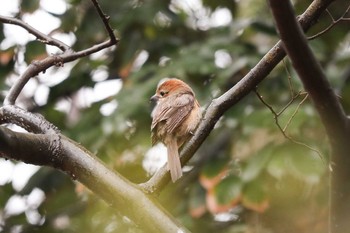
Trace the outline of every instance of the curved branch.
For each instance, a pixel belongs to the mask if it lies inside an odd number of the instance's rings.
[[[61,41],[46,35],[43,33],[34,28],[28,24],[19,19],[11,17],[1,16],[0,17],[0,22],[8,24],[11,24],[19,26],[23,28],[33,35],[37,37],[37,39],[46,44],[58,47],[61,51],[67,51],[71,49],[69,46]]]
[[[57,127],[52,124],[45,119],[42,115],[28,112],[14,105],[6,105],[0,108],[0,125],[8,123],[17,125],[23,128],[29,132],[35,133],[48,134],[56,134],[60,133]]]
[[[186,164],[189,160],[208,136],[221,116],[230,108],[249,93],[254,90],[259,83],[267,76],[280,61],[284,58],[285,54],[281,41],[279,41],[259,62],[254,68],[233,87],[219,97],[213,100],[207,108],[195,134],[187,144],[186,144],[181,152],[181,160],[182,164]],[[304,13],[299,18],[299,22],[305,32],[314,24],[320,16],[334,0],[314,0]],[[146,183],[141,184],[141,186],[145,191],[150,193],[159,192],[170,180],[170,176],[167,170],[166,166],[164,166]]]
[[[65,63],[73,61],[77,59],[91,54],[111,46],[116,45],[119,41],[115,36],[111,27],[108,22],[109,17],[104,14],[100,6],[96,0],[92,0],[93,3],[98,13],[104,24],[110,38],[109,40],[93,46],[87,49],[75,52],[68,46],[62,42],[49,36],[45,35],[21,20],[9,17],[0,16],[0,21],[4,23],[14,24],[20,26],[25,29],[30,33],[34,35],[42,41],[43,43],[52,45],[57,47],[63,51],[63,54],[57,55],[49,56],[42,60],[32,62],[21,76],[11,88],[7,94],[4,101],[4,105],[13,105],[24,87],[31,78],[37,75],[41,72],[45,72],[45,70],[53,66],[61,66]]]
[[[60,134],[57,128],[40,115],[31,113],[12,105],[8,105],[0,108],[0,124],[10,123],[18,125],[35,134],[21,133],[12,131],[0,125],[0,157],[17,160],[36,165],[49,166],[61,170],[69,175],[75,180],[79,181],[109,204],[121,214],[127,216],[137,224],[141,226],[149,232],[188,232],[188,230],[182,226],[169,214],[161,207],[157,201],[148,196],[137,186],[136,186],[117,173],[110,170],[95,156],[90,152],[79,144]]]
[[[96,157],[80,145],[60,134],[30,134],[14,132],[0,125],[0,156],[10,159],[14,159],[33,164],[49,166],[59,169],[68,174],[75,180],[80,182],[99,196],[111,206],[119,213],[127,216],[138,225],[148,232],[162,232],[166,233],[175,232],[188,232],[188,230],[182,226],[152,198],[148,196],[137,187],[117,173],[110,170]],[[59,150],[54,146],[60,146]]]

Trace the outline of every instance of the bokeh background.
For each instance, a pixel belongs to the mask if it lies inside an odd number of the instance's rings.
[[[160,79],[167,77],[180,77],[192,86],[203,109],[215,98],[233,86],[262,58],[278,40],[267,2],[255,0],[218,1],[202,0],[123,0],[115,1],[99,0],[101,7],[110,18],[110,22],[120,40],[117,46],[67,64],[62,67],[51,68],[31,80],[22,93],[18,102],[21,107],[43,115],[67,136],[80,143],[94,153],[113,169],[135,183],[146,182],[165,161],[165,148],[160,144],[151,149],[150,132],[150,100]],[[329,152],[328,140],[311,102],[307,99],[303,100],[306,95],[288,59],[284,59],[257,88],[266,103],[279,113],[278,122],[292,140],[284,138],[269,108],[261,102],[255,93],[251,93],[226,113],[193,158],[184,169],[185,175],[179,182],[167,186],[159,195],[160,203],[192,232],[264,233],[285,232],[327,232]],[[36,167],[12,161],[0,160],[0,232],[72,232],[144,232],[124,216],[118,215],[91,192],[59,171],[45,167]],[[46,0],[14,1],[10,0],[2,7],[1,14],[22,19],[39,30],[63,41],[77,51],[108,39],[103,24],[91,2],[87,0]],[[9,88],[31,62],[59,52],[56,48],[42,44],[18,26],[0,24],[0,78],[1,102]],[[350,36],[348,23],[339,23],[328,32],[309,42],[346,110],[350,109],[350,68]],[[335,2],[308,33],[309,37],[321,31],[332,23],[330,13],[336,20],[343,14],[349,3],[345,0]],[[301,14],[312,1],[294,1],[297,14]]]

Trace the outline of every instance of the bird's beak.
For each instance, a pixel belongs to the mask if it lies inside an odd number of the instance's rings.
[[[159,99],[159,96],[155,95],[154,95],[150,98],[150,102],[155,103],[157,103]]]

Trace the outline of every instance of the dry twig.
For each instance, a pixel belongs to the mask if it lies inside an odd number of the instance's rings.
[[[100,6],[96,0],[92,0],[93,3],[99,15],[102,20],[107,31],[109,36],[109,40],[93,46],[87,49],[75,52],[67,45],[61,41],[57,40],[50,36],[44,34],[19,19],[8,17],[0,16],[0,22],[17,25],[23,28],[38,38],[38,40],[46,44],[58,47],[63,52],[62,54],[54,55],[49,56],[42,60],[38,61],[33,61],[28,67],[22,75],[17,80],[11,88],[7,94],[4,101],[4,105],[13,105],[18,97],[18,96],[28,81],[33,77],[49,68],[53,66],[62,66],[63,64],[91,54],[99,51],[105,48],[110,47],[117,44],[119,40],[114,36],[113,30],[109,24],[109,16],[105,15],[102,10]]]
[[[341,22],[350,21],[350,17],[346,17],[346,16],[350,11],[350,4],[348,7],[341,17],[336,20],[335,20],[333,16],[328,9],[326,11],[331,19],[332,21],[332,22],[328,27],[314,35],[307,38],[308,40],[312,40],[326,33],[327,32],[337,24]]]
[[[257,89],[254,90],[259,100],[270,110],[273,115],[275,122],[275,123],[280,131],[283,135],[283,136],[293,143],[300,145],[307,148],[312,151],[313,151],[318,154],[319,157],[324,161],[322,153],[317,149],[312,147],[309,145],[295,139],[291,136],[286,133],[286,131],[288,127],[296,115],[302,105],[306,100],[308,97],[308,93],[299,91],[296,95],[292,96],[289,102],[283,107],[281,111],[277,113],[272,106],[265,101],[262,96],[258,93]],[[279,122],[279,118],[284,111],[285,110],[301,95],[304,95],[304,98],[300,101],[295,110],[291,116],[288,120],[285,126],[283,128]]]

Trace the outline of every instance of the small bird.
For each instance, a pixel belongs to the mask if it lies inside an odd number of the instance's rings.
[[[171,176],[173,183],[182,176],[182,169],[178,149],[193,134],[200,120],[201,115],[200,110],[200,106],[191,87],[181,80],[175,78],[171,78],[159,83],[155,95],[152,96],[150,100],[156,103],[151,115],[152,117],[151,131],[152,145],[154,145],[158,142],[164,143],[167,148],[168,170],[169,168]]]

